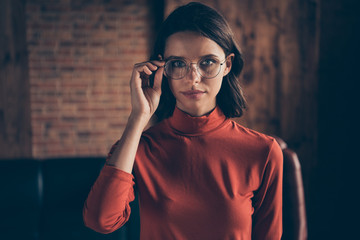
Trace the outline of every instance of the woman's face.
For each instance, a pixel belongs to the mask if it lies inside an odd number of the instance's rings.
[[[231,68],[231,62],[234,55],[232,53],[226,58],[224,51],[217,43],[210,39],[193,32],[187,31],[185,32],[178,32],[168,37],[165,48],[164,57],[165,60],[172,59],[184,59],[187,64],[192,63],[189,70],[183,78],[175,80],[168,77],[170,88],[176,100],[176,106],[180,109],[188,113],[193,116],[201,116],[206,114],[216,107],[216,97],[221,87],[223,77],[228,74]],[[220,68],[220,72],[213,78],[205,78],[198,72],[197,67],[198,61],[203,66],[217,61],[219,63],[225,63]],[[180,64],[176,62],[172,65],[177,66]]]

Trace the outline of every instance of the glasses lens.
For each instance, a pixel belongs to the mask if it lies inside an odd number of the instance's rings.
[[[198,64],[198,68],[201,75],[206,78],[212,78],[217,76],[220,70],[220,62],[214,59],[208,58],[210,59],[205,59],[201,60]]]
[[[181,79],[186,75],[188,70],[190,69],[188,66],[186,61],[182,59],[173,59],[168,61],[165,65],[165,70],[166,76],[174,80]],[[221,65],[219,61],[216,59],[210,58],[206,58],[201,60],[197,63],[197,69],[200,75],[205,78],[213,78],[217,76],[219,74]]]
[[[165,71],[166,75],[172,79],[179,79],[183,78],[186,74],[187,70],[187,66],[185,61],[184,60],[174,59],[168,61],[165,66]]]

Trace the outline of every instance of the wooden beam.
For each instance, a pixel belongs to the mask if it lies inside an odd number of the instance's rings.
[[[4,0],[0,2],[0,57],[0,150],[0,158],[10,158],[31,157],[31,134],[30,111],[30,103],[28,69],[28,61],[26,43],[25,1],[17,0]]]

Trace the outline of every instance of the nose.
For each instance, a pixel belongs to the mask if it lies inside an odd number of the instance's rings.
[[[187,73],[188,77],[187,78],[195,84],[200,82],[201,77],[197,69],[197,63],[190,63],[189,65],[189,69]]]

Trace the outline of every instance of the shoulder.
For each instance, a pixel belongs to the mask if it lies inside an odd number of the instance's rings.
[[[244,143],[253,146],[261,148],[271,148],[274,144],[278,145],[275,139],[272,137],[268,135],[249,128],[243,126],[236,122],[232,120],[229,120],[229,122],[228,126],[232,136],[243,140]]]
[[[166,119],[161,121],[153,124],[147,129],[144,131],[142,135],[145,136],[149,136],[147,137],[154,136],[160,134],[169,132],[169,127]]]
[[[167,119],[163,120],[154,124],[147,129],[143,132],[141,137],[140,144],[145,144],[147,145],[152,144],[156,142],[160,142],[165,141],[171,131],[167,122],[166,120]]]
[[[231,119],[228,125],[231,134],[228,135],[237,146],[247,153],[252,156],[257,156],[257,159],[261,159],[262,164],[267,164],[268,161],[273,161],[282,162],[282,151],[277,141],[272,137],[266,134],[250,129],[239,124],[232,120]]]

